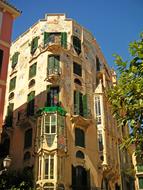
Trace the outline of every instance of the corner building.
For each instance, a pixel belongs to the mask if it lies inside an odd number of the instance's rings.
[[[5,106],[5,128],[9,136],[10,142],[10,148],[9,152],[13,160],[12,167],[18,170],[28,167],[34,167],[35,175],[35,183],[36,189],[53,190],[57,189],[74,190],[93,190],[97,189],[116,190],[120,189],[121,184],[118,151],[118,143],[117,130],[114,122],[112,118],[110,108],[105,104],[109,103],[103,97],[106,88],[113,84],[113,73],[107,64],[96,41],[91,33],[71,19],[66,18],[64,14],[47,14],[44,19],[40,20],[19,37],[12,45],[10,55],[10,60],[8,72],[8,81]]]

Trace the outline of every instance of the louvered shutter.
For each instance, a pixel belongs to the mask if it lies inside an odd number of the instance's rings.
[[[36,37],[32,40],[31,47],[31,54],[33,54],[36,50],[38,47],[38,37]]]
[[[16,83],[16,77],[14,77],[14,78],[10,80],[10,84],[9,91],[11,91],[15,89]]]
[[[49,39],[50,33],[46,32],[44,32],[44,45],[46,45],[49,41]]]
[[[67,48],[67,34],[68,33],[64,32],[62,33],[61,34],[61,46],[65,48]]]
[[[83,111],[83,116],[86,117],[87,117],[88,113],[87,100],[87,95],[83,95],[82,97]]]
[[[14,69],[18,61],[19,52],[15,52],[13,56],[12,57],[12,68]]]
[[[55,74],[59,73],[59,56],[55,56],[54,64],[54,68]]]
[[[80,93],[78,91],[74,91],[74,114],[80,115],[79,114],[79,110],[80,112],[79,107],[79,101]]]
[[[81,41],[78,37],[74,36],[73,37],[73,44],[74,48],[78,55],[81,53]]]
[[[34,110],[35,98],[34,100],[35,96],[35,91],[33,91],[28,95],[28,99],[27,110],[27,115],[32,115],[30,116],[34,115]]]
[[[48,74],[50,74],[48,75],[53,74],[55,62],[55,60],[54,56],[49,56],[48,59]]]

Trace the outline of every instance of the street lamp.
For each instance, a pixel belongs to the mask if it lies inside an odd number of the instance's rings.
[[[5,159],[4,157],[3,164],[4,169],[0,171],[0,176],[4,171],[8,171],[6,170],[10,167],[11,163],[11,159],[9,155],[7,155]]]

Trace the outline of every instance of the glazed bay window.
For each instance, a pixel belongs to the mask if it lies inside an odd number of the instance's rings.
[[[97,124],[101,124],[101,105],[100,96],[96,96],[98,97],[95,97],[95,111]]]
[[[55,74],[56,75],[60,74],[60,56],[58,55],[50,55],[49,54],[48,59],[47,74],[50,75],[54,75]]]
[[[65,48],[67,48],[67,33],[66,32],[58,33],[54,33],[44,32],[44,46],[54,44],[60,45]]]
[[[88,112],[87,101],[87,95],[85,94],[84,96],[81,92],[77,91],[74,91],[74,114],[79,115],[86,117],[88,116]]]
[[[73,73],[78,75],[81,76],[82,76],[82,69],[81,65],[76,63],[77,62],[73,62]]]
[[[57,119],[57,115],[55,114],[47,114],[45,117],[44,131],[44,135],[46,139],[48,147],[51,147],[53,145],[56,134]]]
[[[44,158],[44,179],[54,179],[54,155],[50,154],[52,155],[45,155]]]
[[[57,86],[53,87],[49,86],[47,88],[47,99],[46,106],[50,107],[53,106],[57,106],[59,102],[59,87]]]
[[[37,63],[34,63],[34,64],[30,66],[29,71],[29,79],[30,79],[36,75],[36,71]]]
[[[15,89],[16,83],[16,77],[15,77],[10,80],[9,91],[11,91]]]

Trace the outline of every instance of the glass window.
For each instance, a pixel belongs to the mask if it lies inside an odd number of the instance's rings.
[[[81,76],[82,76],[82,69],[81,65],[76,63],[77,62],[73,62],[73,72],[78,75]]]
[[[33,128],[29,129],[25,132],[24,143],[24,148],[28,148],[32,146],[32,129]]]
[[[50,114],[52,115],[46,115],[45,118],[45,133],[48,134],[55,134],[56,132],[56,115],[54,114]]]
[[[48,57],[48,62],[47,73],[48,75],[55,74],[59,74],[59,70],[60,60],[60,56],[58,55],[51,55],[49,56]]]
[[[100,97],[98,96],[99,97],[95,97],[95,110],[96,116],[97,124],[101,124],[101,106]]]
[[[27,109],[27,116],[33,116],[34,114],[35,98],[35,91],[32,91],[32,92],[28,94],[28,98]]]
[[[85,135],[83,130],[79,128],[75,128],[75,146],[85,147]]]
[[[34,63],[34,64],[30,66],[29,71],[29,79],[30,79],[36,75],[36,69],[37,63]]]
[[[78,55],[81,53],[81,41],[78,37],[74,36],[73,37],[73,44],[74,48]]]
[[[44,159],[44,178],[47,179],[54,179],[54,155],[46,155]]]
[[[53,106],[57,106],[59,102],[59,87],[52,87],[48,86],[47,89],[47,101],[46,105],[49,107]]]
[[[3,50],[0,49],[0,75],[2,70],[3,57]]]
[[[16,77],[15,77],[10,80],[9,91],[11,91],[15,89],[16,83]]]
[[[84,153],[80,151],[77,151],[76,153],[76,157],[79,158],[84,159]]]

